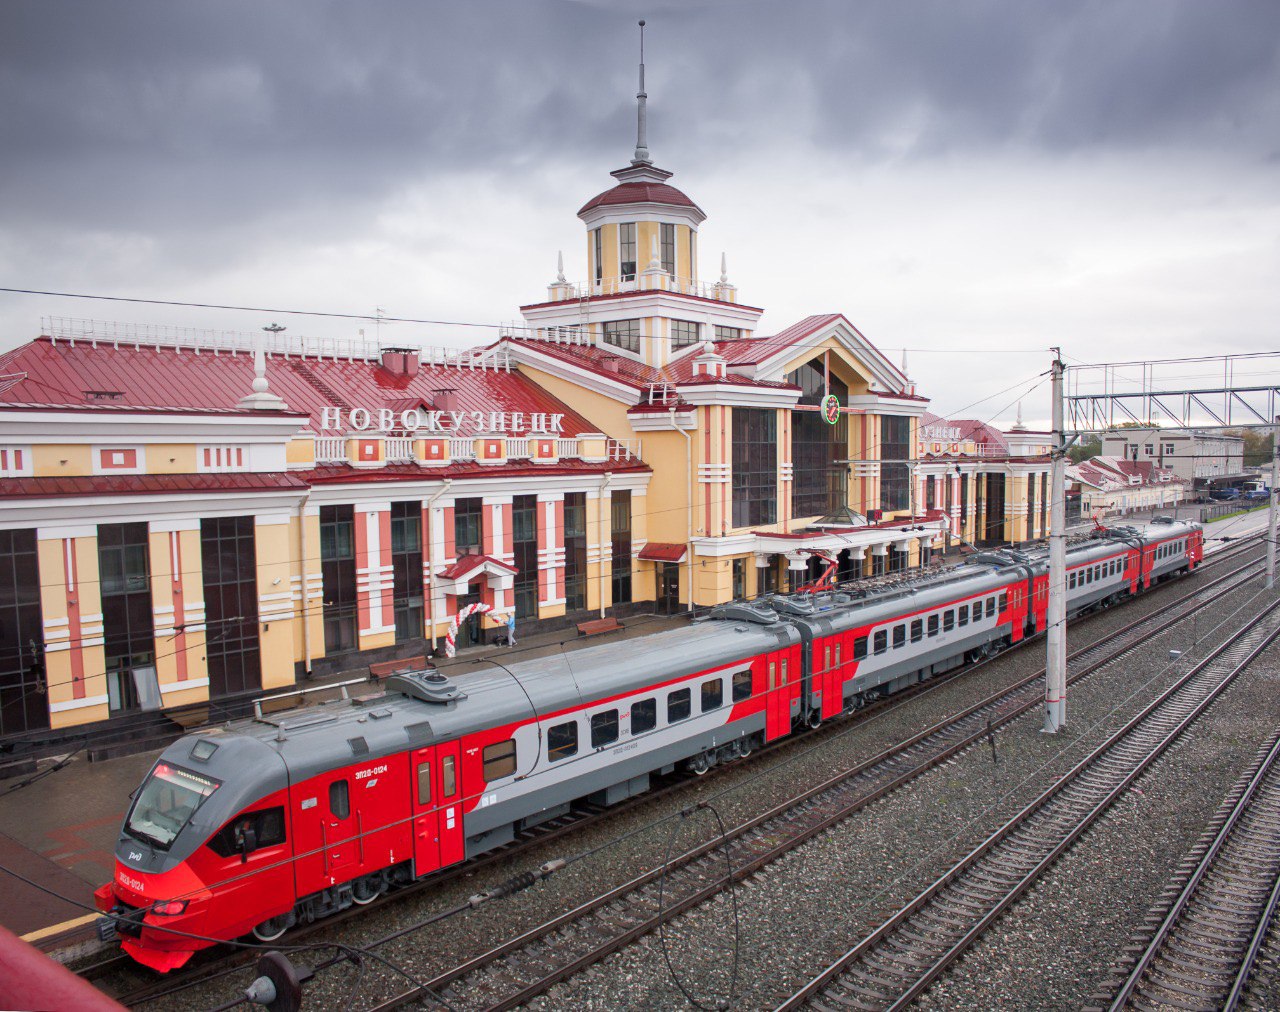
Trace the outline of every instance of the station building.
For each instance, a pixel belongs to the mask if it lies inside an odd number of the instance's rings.
[[[314,676],[425,652],[455,630],[461,645],[497,631],[511,612],[524,632],[639,610],[677,612],[802,585],[834,563],[841,580],[879,577],[921,566],[950,544],[1021,540],[1045,533],[1045,434],[986,434],[929,416],[913,382],[840,313],[815,314],[767,337],[756,332],[762,309],[743,301],[721,261],[717,280],[699,278],[698,232],[706,214],[651,161],[642,139],[639,145],[612,185],[583,205],[586,281],[569,281],[561,264],[545,293],[520,309],[524,320],[478,348],[448,351],[299,338],[274,326],[252,336],[51,320],[42,336],[0,357],[0,742],[37,739],[49,729],[108,728],[130,713],[205,707],[214,716]],[[468,604],[488,605],[490,614],[453,630],[451,621]]]

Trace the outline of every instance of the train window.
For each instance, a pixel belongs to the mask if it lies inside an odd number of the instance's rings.
[[[824,670],[829,670],[831,666],[831,648],[829,644],[824,646]]]
[[[938,634],[939,628],[939,617],[936,613],[927,617],[927,635],[934,636]]]
[[[701,711],[705,713],[719,708],[723,700],[723,680],[718,678],[701,684]]]
[[[986,599],[985,613],[988,618],[994,617],[996,610],[996,601],[994,597],[990,597]]]
[[[867,636],[855,637],[854,644],[854,661],[862,661],[867,655]]]
[[[883,654],[887,649],[887,633],[884,629],[874,633],[873,638],[873,652],[876,654]]]
[[[1075,572],[1071,572],[1068,576],[1068,590],[1075,589],[1077,584],[1077,575]]]
[[[483,775],[486,783],[511,775],[516,771],[516,745],[514,739],[510,739],[486,746],[483,751]]]
[[[955,616],[954,611],[948,610],[943,613],[943,627],[944,631],[949,631],[953,629],[955,625]]]
[[[656,697],[638,701],[631,706],[630,715],[631,722],[630,726],[631,734],[634,735],[649,731],[655,727],[657,722],[657,716]]]
[[[752,677],[750,669],[735,673],[732,677],[732,702],[740,702],[750,698],[752,689]],[[838,658],[838,646],[837,648],[837,660]]]
[[[1088,568],[1083,571],[1082,575],[1084,579],[1085,584],[1088,584],[1092,583],[1092,568]]]
[[[691,689],[685,688],[669,693],[667,699],[667,723],[673,723],[689,718],[691,711]]]
[[[1008,597],[1007,592],[1001,592],[999,596],[998,607],[1000,611],[1005,611],[1008,607]]]
[[[442,792],[445,797],[452,797],[457,791],[456,779],[455,760],[454,756],[445,756],[441,758]]]
[[[893,645],[895,649],[904,645],[906,641],[906,627],[902,623],[893,627]]]
[[[784,657],[780,662],[780,675],[782,684],[786,684],[788,677],[788,660]]]
[[[578,747],[578,729],[576,721],[568,721],[549,728],[547,736],[548,759],[553,762],[567,758],[576,754]]]
[[[594,714],[591,718],[591,743],[593,748],[601,748],[616,741],[619,733],[619,712],[616,708]]]
[[[253,828],[259,848],[281,844],[286,840],[284,812],[283,807],[274,807],[254,812],[241,814],[230,821],[208,841],[207,846],[221,857],[226,858],[241,853],[246,828]]]
[[[923,623],[921,619],[914,619],[910,625],[910,636],[911,642],[919,642],[923,637]]]
[[[962,605],[957,608],[958,614],[958,624],[961,626],[967,625],[969,620],[969,605]]]
[[[835,663],[838,668],[841,663],[841,644],[836,642],[835,649]]]
[[[417,782],[417,800],[419,805],[428,805],[431,801],[431,764],[427,762],[418,763],[416,772]]]
[[[349,784],[345,779],[339,779],[330,784],[329,791],[329,804],[332,814],[335,818],[342,819],[349,817],[350,813]]]

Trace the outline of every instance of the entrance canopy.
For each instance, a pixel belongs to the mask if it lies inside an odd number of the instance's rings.
[[[517,569],[487,555],[465,555],[436,574],[437,584],[443,592],[460,596],[468,594],[470,585],[478,579],[487,578],[490,588],[501,590],[512,589]]]

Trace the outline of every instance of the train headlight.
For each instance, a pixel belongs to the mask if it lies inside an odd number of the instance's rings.
[[[152,912],[158,915],[167,916],[175,916],[183,913],[186,909],[188,905],[188,900],[171,900],[169,901],[159,901],[152,905]]]

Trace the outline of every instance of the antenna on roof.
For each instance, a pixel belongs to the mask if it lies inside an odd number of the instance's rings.
[[[640,44],[639,89],[637,95],[638,106],[637,113],[637,143],[634,156],[632,160],[632,165],[645,164],[651,164],[647,143],[647,116],[646,107],[647,95],[645,91],[644,74],[644,28],[646,23],[643,19],[638,22],[640,30]]]

